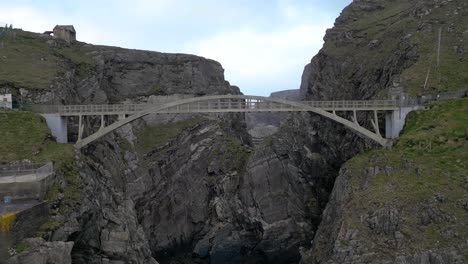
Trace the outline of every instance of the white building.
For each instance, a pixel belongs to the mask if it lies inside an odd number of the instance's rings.
[[[12,95],[10,94],[0,94],[0,108],[7,108],[11,109],[12,107]]]

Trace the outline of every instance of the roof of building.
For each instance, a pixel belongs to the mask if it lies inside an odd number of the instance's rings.
[[[71,32],[76,33],[75,29],[74,29],[73,25],[57,25],[54,27],[54,31],[56,29],[63,29]]]

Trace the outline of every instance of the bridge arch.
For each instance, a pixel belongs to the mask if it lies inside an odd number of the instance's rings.
[[[76,142],[75,147],[79,149],[111,132],[135,120],[150,114],[185,113],[201,113],[224,112],[279,112],[283,111],[312,112],[320,115],[342,124],[354,131],[378,143],[383,146],[391,146],[391,140],[383,138],[378,131],[375,133],[359,125],[356,120],[351,121],[339,116],[333,110],[331,113],[323,109],[305,104],[298,101],[292,101],[268,97],[243,95],[215,95],[211,96],[206,96],[184,99],[152,107],[147,108],[115,122],[107,126],[103,127],[93,134]],[[209,107],[205,109],[198,107],[194,105],[204,102],[212,103],[220,108],[209,109]],[[254,107],[259,103],[271,103],[275,104],[276,108],[262,107]],[[255,101],[255,103],[250,105],[250,109],[248,103],[245,108],[237,107],[248,101]],[[223,101],[232,102],[229,104],[223,104],[224,108],[220,107],[219,103]]]

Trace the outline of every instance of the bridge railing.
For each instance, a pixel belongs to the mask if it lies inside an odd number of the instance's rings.
[[[157,106],[153,104],[109,104],[107,105],[62,105],[58,107],[58,113],[111,113],[113,112],[118,113],[137,112],[142,111],[150,107]]]
[[[285,104],[276,102],[257,100],[250,100],[228,99],[222,99],[218,100],[193,102],[170,107],[160,112],[168,113],[191,112],[204,112],[230,110],[234,111],[237,109],[245,111],[266,110],[300,110],[300,107]]]
[[[278,102],[263,100],[253,100],[226,98],[225,99],[203,100],[187,103],[167,108],[159,112],[164,113],[191,112],[214,112],[218,110],[240,109],[243,111],[267,110],[296,111],[300,111],[301,107]],[[50,113],[62,115],[89,115],[130,114],[143,111],[152,108],[157,108],[165,104],[118,104],[96,105],[27,105],[20,105],[20,109],[30,111],[42,113]],[[404,101],[392,100],[377,100],[343,101],[298,101],[293,103],[323,109],[328,111],[337,110],[349,111],[352,110],[391,110],[399,107],[410,106],[422,103],[418,100],[409,99]]]
[[[3,166],[0,167],[0,177],[9,177],[7,176],[15,177],[29,175],[34,175],[37,179],[37,177],[46,175],[50,174],[54,172],[54,166],[53,164],[50,160],[49,162],[36,164],[23,164]]]
[[[342,109],[365,108],[395,108],[399,106],[397,101],[393,100],[362,100],[358,101],[310,101],[300,102],[308,105],[312,107],[326,109]]]
[[[167,113],[182,112],[187,112],[225,110],[231,109],[254,110],[300,110],[300,107],[277,102],[257,100],[231,99],[218,99],[216,100],[197,101],[170,107],[162,111]],[[110,104],[108,105],[69,105],[47,106],[37,106],[31,107],[36,111],[44,113],[73,114],[91,114],[95,115],[104,114],[119,114],[139,112],[151,108],[156,108],[164,104]],[[318,108],[330,110],[335,109],[348,109],[359,108],[363,109],[368,108],[394,108],[398,107],[398,102],[391,100],[376,100],[372,101],[304,101],[296,103]]]

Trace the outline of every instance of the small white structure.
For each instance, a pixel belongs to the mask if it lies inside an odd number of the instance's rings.
[[[7,108],[12,109],[12,94],[0,94],[0,108]]]

